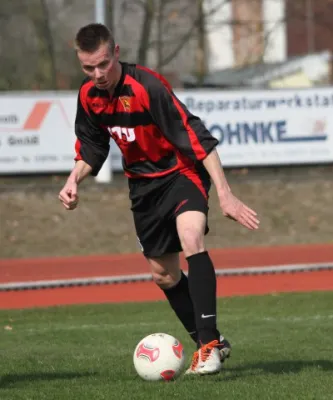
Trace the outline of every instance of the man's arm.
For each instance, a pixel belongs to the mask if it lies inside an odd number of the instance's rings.
[[[219,199],[225,197],[225,195],[231,191],[224,173],[223,167],[217,152],[215,148],[202,162],[204,166],[208,172],[216,188]]]
[[[67,210],[72,210],[76,208],[78,204],[79,199],[78,194],[78,187],[79,183],[83,181],[91,173],[92,169],[90,165],[88,165],[84,160],[80,160],[76,162],[76,163],[63,188],[59,194],[59,199]]]
[[[89,175],[90,175],[92,171],[92,167],[82,160],[78,160],[75,165],[75,166],[72,171],[67,180],[68,181],[74,183],[78,185],[81,182]]]
[[[221,208],[224,216],[236,221],[237,221],[250,230],[258,229],[259,223],[256,212],[251,209],[244,204],[236,197],[232,193],[225,176],[221,162],[216,150],[215,148],[203,161],[204,166],[208,172],[216,188]]]
[[[104,163],[108,155],[110,147],[110,135],[96,124],[93,116],[91,114],[87,104],[87,99],[82,95],[82,91],[80,91],[77,104],[77,112],[75,122],[75,132],[76,138],[75,148],[76,154],[75,161],[83,161],[91,167],[91,175],[96,176]]]
[[[108,155],[109,149],[110,136],[100,128],[96,124],[91,117],[85,100],[82,96],[81,90],[78,97],[77,111],[75,123],[75,133],[77,138],[75,146],[76,155],[75,159],[76,163],[65,184],[59,195],[59,199],[67,210],[72,210],[76,208],[79,200],[78,193],[78,185],[89,175],[97,175]]]

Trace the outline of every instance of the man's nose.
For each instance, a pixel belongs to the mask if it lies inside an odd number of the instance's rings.
[[[95,71],[95,76],[97,79],[103,76],[102,75],[102,74],[99,68],[96,68]]]

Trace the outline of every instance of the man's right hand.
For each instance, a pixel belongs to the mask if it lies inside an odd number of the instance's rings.
[[[219,197],[220,203],[221,208],[224,216],[238,222],[242,225],[251,230],[255,230],[259,228],[260,221],[257,217],[257,213],[253,210],[248,207],[232,194],[230,190],[224,193],[224,195]]]
[[[67,182],[63,188],[60,192],[58,197],[59,199],[67,210],[73,210],[77,207],[79,199],[78,194],[77,196],[78,187],[77,183],[68,181]]]
[[[92,169],[86,162],[82,160],[78,160],[75,165],[75,166],[67,180],[66,184],[60,192],[58,197],[59,199],[67,210],[73,210],[77,207],[79,199],[77,192],[78,192],[78,184],[87,176],[91,173]]]

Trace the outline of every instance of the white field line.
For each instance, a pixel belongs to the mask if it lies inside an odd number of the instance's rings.
[[[0,284],[0,291],[6,291],[21,290],[54,288],[80,286],[98,285],[124,283],[128,283],[150,281],[152,280],[151,274],[140,274],[113,276],[94,277],[86,278],[61,279],[57,280],[44,280],[24,282],[18,282],[4,283]],[[216,269],[216,274],[218,277],[225,276],[243,276],[269,274],[293,273],[300,272],[308,272],[329,270],[333,270],[333,262],[331,263],[300,264],[278,265],[255,267],[236,268],[224,269]]]
[[[156,331],[158,331],[160,327],[170,327],[170,323],[167,321],[153,321],[149,322],[118,323],[110,323],[74,325],[61,324],[55,323],[52,326],[52,323],[46,327],[33,328],[17,327],[14,330],[30,333],[44,333],[49,332],[70,331],[93,330],[122,330],[128,328],[151,328]],[[297,316],[275,317],[249,318],[245,316],[235,317],[222,317],[220,322],[231,322],[237,320],[243,320],[250,319],[252,323],[268,322],[293,323],[304,323],[316,321],[333,320],[333,314],[329,314],[327,315]]]

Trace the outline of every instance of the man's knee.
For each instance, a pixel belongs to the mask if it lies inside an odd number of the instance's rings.
[[[148,258],[148,261],[151,267],[152,278],[155,283],[162,289],[168,289],[176,285],[179,281],[181,277],[181,271],[179,265],[179,258],[178,254],[168,254],[158,258]]]
[[[152,278],[155,283],[162,289],[167,289],[172,287],[178,282],[176,282],[174,277],[173,277],[168,273],[164,271],[165,272],[160,272],[152,271]]]
[[[206,216],[204,213],[197,211],[190,211],[180,214],[177,218],[177,228],[178,234],[182,247],[185,257],[188,257],[194,254],[196,254],[205,250],[204,243],[204,236],[206,224]]]
[[[188,257],[194,254],[196,254],[200,252],[203,252],[205,248],[204,245],[204,237],[202,232],[192,228],[185,228],[180,232],[179,236],[182,247],[185,257]]]

